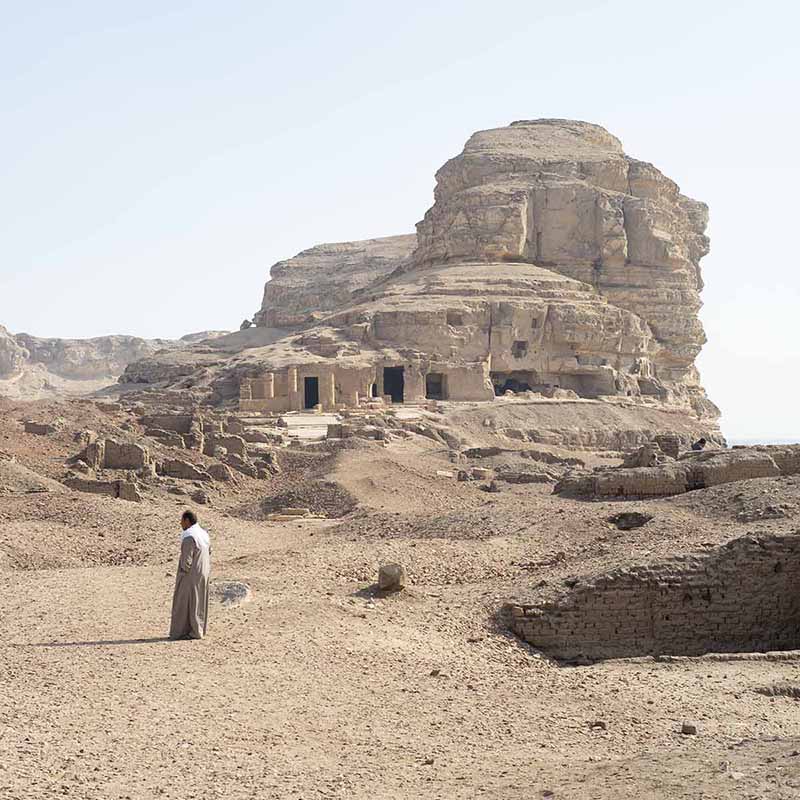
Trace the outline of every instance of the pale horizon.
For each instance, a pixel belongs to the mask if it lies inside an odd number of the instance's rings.
[[[502,14],[486,15],[484,3],[408,4],[392,10],[354,2],[286,8],[245,1],[228,10],[208,2],[114,8],[88,1],[66,8],[45,9],[36,3],[7,9],[2,39],[0,85],[7,114],[0,247],[0,324],[13,332],[68,339],[120,334],[171,339],[199,330],[235,329],[258,309],[270,265],[317,244],[410,233],[432,202],[435,172],[474,132],[527,118],[554,117],[581,119],[602,125],[621,140],[627,154],[653,163],[688,195],[710,205],[711,254],[700,262],[705,283],[701,315],[709,341],[697,362],[707,394],[722,410],[722,430],[729,439],[800,439],[795,399],[800,388],[800,345],[795,318],[800,286],[792,238],[799,167],[792,157],[800,113],[793,102],[798,72],[794,32],[800,13],[777,3],[676,3],[661,12],[630,2],[572,2],[547,13],[520,2],[507,3]]]

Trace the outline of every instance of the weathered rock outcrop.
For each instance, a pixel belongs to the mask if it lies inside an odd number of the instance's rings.
[[[277,263],[271,269],[271,278],[266,284],[261,308],[254,318],[257,324],[264,327],[291,328],[321,319],[326,313],[349,304],[353,301],[353,293],[386,276],[407,262],[416,245],[416,237],[412,234],[353,242],[318,245],[302,252],[292,258]]]
[[[506,259],[531,262],[589,284],[615,306],[637,315],[652,333],[655,342],[642,356],[652,362],[641,377],[654,379],[648,390],[657,393],[661,384],[680,385],[703,399],[693,362],[706,339],[697,315],[702,284],[698,262],[708,251],[706,205],[681,195],[677,185],[651,165],[625,156],[620,142],[601,127],[583,122],[547,119],[515,122],[508,127],[474,133],[460,155],[446,163],[438,172],[434,204],[418,227],[419,244],[413,260],[416,265],[475,260],[494,262]]]
[[[25,350],[16,339],[5,327],[0,326],[0,379],[11,377],[20,373],[25,362],[27,354]]]
[[[80,394],[93,392],[104,386],[113,385],[129,364],[140,361],[160,352],[178,350],[223,334],[212,331],[188,335],[179,340],[146,339],[130,336],[107,336],[85,339],[40,338],[25,333],[13,334],[0,325],[0,393],[30,399],[62,394]]]
[[[410,237],[317,247],[275,267],[258,320],[259,325],[307,325],[322,318],[336,330],[326,332],[330,354],[343,355],[334,342],[352,339],[379,349],[391,347],[466,362],[490,355],[499,384],[567,387],[582,396],[643,395],[690,406],[699,417],[714,418],[717,413],[700,386],[693,362],[705,340],[697,315],[701,282],[698,262],[708,251],[706,206],[680,194],[677,185],[651,165],[626,156],[619,141],[598,125],[564,120],[532,120],[472,135],[462,153],[438,170],[434,204],[417,227],[418,245],[409,259]],[[393,245],[380,270],[365,271],[373,247]],[[343,291],[330,291],[331,276],[341,276]],[[368,279],[395,269],[390,278],[370,283]],[[353,269],[363,289],[353,294]]]
[[[254,328],[226,337],[224,346],[162,354],[130,366],[122,380],[195,392],[213,403],[230,398],[239,386],[243,402],[283,410],[297,403],[297,388],[306,378],[319,381],[322,407],[330,409],[385,390],[385,369],[403,370],[403,401],[426,399],[484,400],[507,391],[570,392],[581,398],[628,397],[637,404],[681,409],[713,433],[719,412],[706,398],[693,363],[705,339],[697,316],[701,283],[699,261],[708,249],[705,206],[680,194],[677,185],[649,164],[628,157],[615,137],[597,125],[563,120],[533,120],[474,134],[461,153],[438,170],[434,204],[417,227],[417,235],[315,247],[274,266]]]
[[[73,380],[89,380],[118,376],[129,363],[149,355],[162,348],[175,345],[167,340],[147,340],[130,336],[107,336],[81,340],[53,338],[41,338],[22,333],[14,337],[26,354],[25,360],[32,364],[41,364],[54,375]]]

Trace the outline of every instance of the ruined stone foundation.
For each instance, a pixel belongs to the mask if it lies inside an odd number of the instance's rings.
[[[554,601],[540,604],[508,606],[511,629],[529,644],[562,661],[586,661],[653,655],[698,655],[711,652],[760,652],[800,648],[800,532],[779,536],[737,539],[711,552],[676,559],[652,565],[622,569],[578,582],[571,591]]]

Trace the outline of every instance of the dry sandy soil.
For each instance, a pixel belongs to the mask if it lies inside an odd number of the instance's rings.
[[[0,451],[15,458],[0,473],[0,797],[15,800],[38,798],[538,798],[795,798],[800,796],[800,711],[795,699],[756,692],[772,685],[800,686],[800,653],[699,659],[610,661],[589,667],[561,667],[508,634],[497,614],[504,601],[540,594],[568,577],[709,546],[752,531],[791,531],[798,527],[800,479],[760,479],[651,502],[585,503],[553,496],[550,484],[503,485],[500,493],[486,493],[479,484],[437,477],[436,471],[451,468],[446,449],[423,437],[347,448],[269,483],[250,479],[213,495],[211,506],[199,509],[202,524],[211,531],[215,580],[247,583],[251,597],[237,606],[213,602],[209,637],[201,642],[165,641],[178,540],[178,518],[187,498],[154,491],[141,504],[75,493],[59,485],[65,458],[77,451],[70,434],[85,427],[113,430],[120,422],[84,404],[22,406],[0,406]],[[255,513],[262,499],[320,477],[336,482],[358,507],[340,519],[274,523]],[[382,597],[373,586],[379,564],[393,560],[406,564],[412,584],[405,592]],[[66,418],[64,433],[42,438],[22,433],[21,418],[48,413]],[[605,521],[611,512],[645,508],[655,519],[642,528],[620,533]],[[783,503],[784,517],[747,522],[741,512],[767,502]],[[680,733],[684,720],[697,725],[695,736]]]

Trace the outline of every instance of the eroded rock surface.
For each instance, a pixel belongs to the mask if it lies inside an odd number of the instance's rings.
[[[255,316],[256,323],[264,327],[290,328],[320,319],[325,313],[351,303],[354,292],[389,274],[407,261],[416,245],[416,236],[411,234],[360,241],[318,245],[302,252],[292,258],[276,263],[271,269],[271,278],[266,284],[261,309]]]
[[[0,325],[0,394],[29,399],[33,399],[61,394],[74,395],[89,393],[105,386],[114,384],[129,364],[151,356],[163,350],[179,349],[221,334],[211,331],[188,335],[179,340],[153,339],[116,335],[84,339],[42,338],[23,333],[14,334]]]
[[[530,120],[474,134],[461,152],[438,171],[434,203],[417,227],[417,235],[318,246],[274,266],[254,328],[238,332],[215,345],[156,355],[128,367],[122,380],[193,392],[213,403],[233,399],[238,386],[248,411],[293,409],[290,385],[310,375],[320,381],[319,401],[325,411],[385,392],[383,368],[403,368],[405,402],[423,402],[426,398],[470,401],[529,391],[545,398],[629,398],[640,406],[679,408],[714,434],[719,413],[700,385],[694,361],[706,339],[697,316],[702,285],[699,263],[708,250],[706,206],[681,194],[677,185],[650,164],[625,155],[620,141],[598,125],[568,120]]]
[[[658,395],[664,384],[679,384],[700,395],[694,361],[706,339],[697,315],[702,281],[698,262],[708,251],[706,206],[681,194],[677,185],[652,165],[626,156],[619,140],[599,126],[577,121],[547,119],[515,122],[508,127],[478,132],[470,138],[461,154],[444,165],[437,174],[436,201],[418,227],[419,245],[413,260],[418,264],[479,260],[492,262],[507,259],[531,262],[590,285],[616,307],[633,313],[655,339],[642,353],[652,364],[642,365],[641,389]]]

